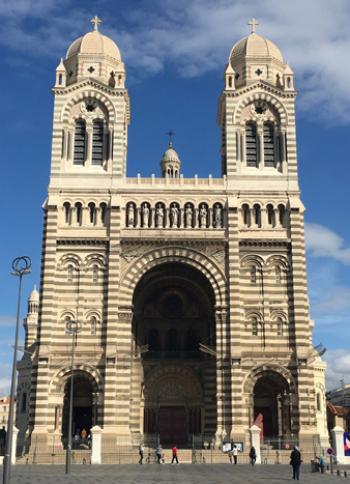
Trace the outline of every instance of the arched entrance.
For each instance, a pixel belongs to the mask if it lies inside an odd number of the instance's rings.
[[[263,435],[265,439],[282,438],[291,436],[291,427],[290,390],[288,382],[283,376],[276,372],[272,371],[267,371],[262,373],[256,382],[254,388],[254,420],[256,424],[262,428]]]
[[[171,262],[158,265],[143,275],[135,290],[133,299],[134,309],[133,331],[136,348],[142,348],[142,369],[144,377],[144,405],[143,428],[144,436],[157,435],[162,445],[188,445],[193,434],[214,434],[216,427],[216,409],[215,360],[199,351],[199,342],[215,346],[214,294],[208,279],[198,270],[184,263]],[[204,393],[207,397],[204,403]]]
[[[89,435],[90,430],[96,423],[96,412],[95,397],[97,390],[96,383],[92,377],[83,371],[78,371],[74,373],[73,386],[73,435],[81,435],[81,433],[84,429]],[[66,442],[68,435],[69,409],[71,381],[71,376],[66,381],[64,387],[64,398],[62,420],[62,437],[64,442]]]

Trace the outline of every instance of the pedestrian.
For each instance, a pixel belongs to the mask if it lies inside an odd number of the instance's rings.
[[[178,457],[178,451],[176,445],[174,445],[172,449],[172,459],[171,464],[173,464],[175,460],[177,464],[179,464]]]
[[[139,464],[143,465],[144,451],[144,446],[141,444],[140,443],[139,450],[139,454],[140,458],[139,459]]]
[[[231,449],[228,453],[229,460],[232,465],[233,462],[233,454]]]
[[[156,455],[158,464],[161,464],[162,454],[162,449],[160,445],[156,448]]]
[[[250,463],[253,467],[255,465],[256,461],[256,451],[254,446],[252,446],[249,453]]]
[[[233,449],[232,452],[235,466],[237,464],[238,450],[238,449],[236,445],[233,445]]]
[[[322,456],[321,455],[318,459],[318,468],[320,473],[324,473],[325,465],[325,464],[324,460]]]
[[[290,462],[291,467],[292,465],[293,471],[293,480],[299,480],[300,472],[300,467],[302,462],[301,458],[301,454],[299,449],[296,445],[294,448],[292,452],[291,451]]]
[[[5,426],[3,426],[1,430],[0,428],[0,455],[4,455],[5,454],[6,438],[7,433],[5,429]]]

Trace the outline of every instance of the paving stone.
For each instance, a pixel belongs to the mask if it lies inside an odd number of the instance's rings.
[[[288,481],[292,481],[291,472],[291,467],[286,465],[262,465],[253,467],[246,465],[214,464],[202,464],[198,465],[188,464],[170,465],[148,464],[144,465],[99,465],[89,466],[77,465],[72,467],[72,473],[66,477],[64,466],[30,465],[18,465],[12,469],[11,484],[58,484],[62,483],[71,484],[94,484],[98,483],[111,484],[150,484],[154,483],[167,484],[197,484],[201,483],[210,484],[282,484]],[[350,479],[326,474],[311,473],[310,466],[305,464],[301,470],[301,482],[308,484],[319,482],[324,484],[350,482]]]

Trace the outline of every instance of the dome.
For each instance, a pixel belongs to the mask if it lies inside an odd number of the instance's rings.
[[[119,49],[113,40],[106,36],[102,34],[96,29],[85,34],[74,41],[67,50],[66,59],[78,54],[90,54],[105,55],[113,58],[121,62],[121,55]]]
[[[34,288],[31,293],[29,297],[29,301],[32,302],[39,302],[39,293],[36,288],[36,286],[34,286]]]
[[[244,57],[261,58],[265,58],[267,57],[272,58],[282,63],[283,63],[283,58],[281,52],[277,46],[271,41],[259,35],[254,32],[253,31],[250,35],[242,39],[236,43],[231,50],[230,59],[232,63],[237,59]]]
[[[172,144],[170,141],[168,149],[164,152],[162,159],[163,162],[180,162],[179,156],[172,146]]]

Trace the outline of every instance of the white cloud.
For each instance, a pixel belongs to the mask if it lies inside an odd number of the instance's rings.
[[[305,233],[306,249],[312,257],[329,257],[345,264],[350,264],[350,247],[346,247],[343,239],[338,234],[324,226],[318,224],[308,223],[305,226]]]
[[[329,390],[341,387],[340,380],[344,379],[345,383],[350,383],[350,351],[345,349],[334,349],[326,352],[323,358],[327,363],[327,370],[326,375],[327,389]]]
[[[135,76],[151,75],[163,69],[165,65],[173,65],[181,76],[200,76],[211,70],[223,69],[233,43],[248,33],[247,20],[253,16],[259,19],[259,31],[279,45],[285,58],[296,72],[301,95],[299,106],[316,120],[324,119],[332,123],[350,122],[350,64],[346,62],[350,48],[350,32],[348,25],[350,2],[346,0],[295,0],[291,2],[251,0],[247,2],[242,0],[178,0],[153,0],[138,3],[138,8],[124,9],[121,16],[116,5],[114,14],[105,19],[103,9],[98,13],[105,22],[102,28],[105,33],[112,36],[120,46],[129,71]],[[0,14],[4,17],[0,34],[0,42],[16,51],[35,56],[42,55],[58,57],[63,55],[70,42],[89,28],[90,13],[80,7],[72,0],[57,2],[50,0],[0,0]],[[41,21],[34,29],[31,20],[36,18]]]

